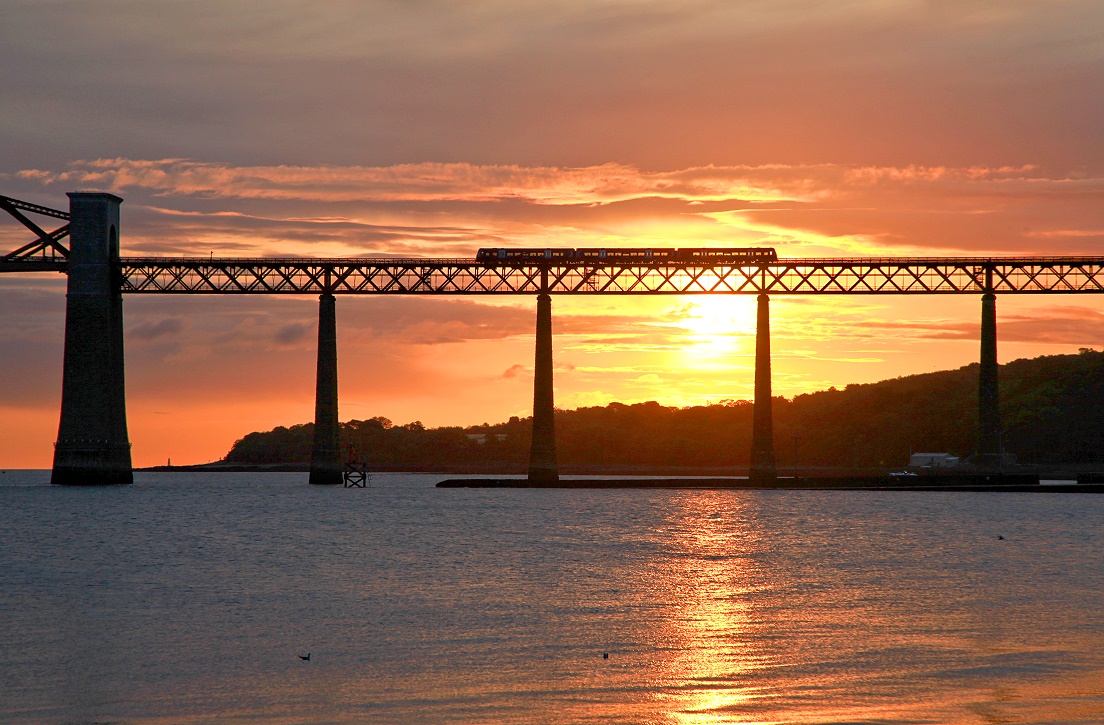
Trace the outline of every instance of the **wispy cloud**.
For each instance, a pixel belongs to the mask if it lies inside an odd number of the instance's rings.
[[[523,167],[516,165],[410,164],[381,167],[345,166],[244,166],[176,159],[154,160],[104,159],[73,163],[60,170],[26,169],[10,177],[36,193],[92,186],[111,190],[128,197],[129,243],[138,253],[202,253],[218,248],[242,254],[291,253],[322,255],[358,254],[462,256],[481,246],[626,246],[771,245],[792,257],[890,253],[1086,253],[1104,240],[1104,175],[1050,173],[1036,166],[966,167],[812,165],[708,166],[656,171],[617,163],[583,167]]]
[[[62,171],[30,169],[17,172],[16,178],[45,185],[94,186],[120,192],[132,189],[146,189],[160,195],[329,202],[462,201],[486,202],[519,199],[540,204],[597,204],[646,197],[683,199],[688,201],[725,200],[770,201],[783,200],[810,189],[809,179],[787,173],[782,167],[703,167],[671,172],[644,172],[632,166],[611,163],[579,168],[443,163],[403,164],[385,167],[297,167],[291,166],[245,167],[180,159],[140,160],[117,158],[79,162]]]

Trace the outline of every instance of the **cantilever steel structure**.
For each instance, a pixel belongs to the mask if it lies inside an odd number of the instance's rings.
[[[177,258],[120,256],[118,234],[120,197],[102,193],[71,193],[69,213],[1,196],[0,206],[36,235],[35,240],[0,258],[0,272],[63,272],[69,276],[62,417],[55,457],[55,482],[114,482],[131,480],[123,379],[121,294],[320,294],[319,355],[313,483],[338,481],[335,295],[537,295],[537,345],[534,402],[534,436],[529,476],[542,480],[557,476],[552,422],[551,295],[632,295],[757,294],[759,303],[752,474],[769,478],[775,474],[770,418],[769,296],[779,294],[980,294],[982,298],[979,456],[984,462],[999,458],[995,294],[1104,293],[1104,257],[923,257],[779,259],[766,264],[744,264],[633,260],[508,260],[353,258],[337,259]],[[70,223],[48,233],[28,218],[23,211],[65,220]],[[71,235],[71,251],[60,242]]]

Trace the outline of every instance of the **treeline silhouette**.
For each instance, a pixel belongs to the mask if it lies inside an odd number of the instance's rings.
[[[779,465],[873,467],[906,465],[910,452],[947,452],[964,457],[976,450],[978,364],[962,368],[828,390],[773,400],[776,457]],[[669,407],[653,402],[558,410],[555,416],[558,458],[564,466],[737,467],[748,464],[753,403],[741,400],[706,406]],[[1104,463],[1104,353],[1084,348],[1079,354],[1015,360],[999,368],[1004,447],[1023,463],[1055,464]],[[419,422],[396,426],[382,416],[365,420],[352,420],[340,426],[343,451],[352,445],[357,457],[377,466],[505,466],[522,472],[528,459],[531,419],[513,417],[504,423],[427,429]],[[224,461],[243,464],[307,463],[310,459],[313,423],[248,434],[234,444]]]

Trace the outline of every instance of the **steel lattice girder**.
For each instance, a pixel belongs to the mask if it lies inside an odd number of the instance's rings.
[[[987,276],[995,293],[1104,293],[1104,257],[984,258],[793,259],[760,266],[740,266],[664,263],[536,263],[486,264],[470,260],[396,259],[213,259],[122,258],[120,271],[122,292],[146,294],[423,294],[535,294],[542,290],[542,271],[547,274],[548,292],[555,294],[898,294],[977,293],[986,291]]]
[[[25,211],[69,221],[70,216],[68,212],[61,211],[0,195],[0,210],[5,211],[36,235],[37,239],[7,254],[0,256],[0,272],[25,271],[5,263],[27,260],[51,261],[68,258],[69,250],[59,241],[70,234],[70,225],[66,224],[48,233],[20,212]]]
[[[58,272],[63,273],[67,272],[68,262],[62,257],[24,257],[13,259],[0,258],[0,273]]]

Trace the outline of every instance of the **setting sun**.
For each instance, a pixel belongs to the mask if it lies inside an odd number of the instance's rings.
[[[679,324],[690,332],[683,353],[689,368],[715,368],[722,364],[721,360],[734,355],[749,355],[753,353],[756,321],[756,304],[754,295],[713,295],[692,297]]]

